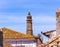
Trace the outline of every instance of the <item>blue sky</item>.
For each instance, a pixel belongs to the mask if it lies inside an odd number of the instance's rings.
[[[18,31],[23,32],[21,33],[26,33],[26,17],[28,12],[30,11],[31,14],[33,19],[33,27],[34,35],[38,35],[36,34],[41,33],[41,31],[45,32],[46,31],[56,29],[56,14],[55,16],[57,8],[60,8],[60,0],[0,0],[0,28],[5,27]],[[42,37],[46,38],[44,40],[43,38],[44,42],[48,39],[46,37],[42,36]]]

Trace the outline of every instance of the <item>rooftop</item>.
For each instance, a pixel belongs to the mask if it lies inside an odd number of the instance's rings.
[[[3,32],[3,39],[11,39],[22,38],[33,38],[33,36],[26,34],[24,34],[20,32],[12,30],[8,28],[3,27],[5,28],[1,28],[1,29]]]

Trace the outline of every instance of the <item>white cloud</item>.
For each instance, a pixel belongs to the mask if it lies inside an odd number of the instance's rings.
[[[4,14],[2,17],[0,14],[0,22],[4,23],[8,22],[7,23],[13,22],[20,23],[18,22],[23,23],[24,23],[26,19],[25,20],[25,16],[12,16],[14,15],[10,16],[6,16]]]
[[[48,24],[46,23],[51,24],[55,24],[56,20],[56,17],[54,16],[50,16],[44,15],[46,16],[42,15],[37,15],[39,16],[31,16],[33,17],[33,21],[34,25],[35,23],[39,24],[43,24],[45,23]],[[2,23],[7,22],[13,22],[20,23],[18,22],[22,23],[25,23],[26,21],[26,16],[19,16],[9,15],[5,16],[7,15],[0,15],[0,22],[4,22]]]
[[[52,23],[53,25],[56,21],[56,17],[54,16],[50,16],[44,15],[46,16],[42,15],[38,15],[40,16],[34,16],[33,18],[33,22],[36,23],[47,23],[45,24],[50,23],[48,24]]]

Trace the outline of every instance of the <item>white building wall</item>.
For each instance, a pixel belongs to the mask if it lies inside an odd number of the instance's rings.
[[[36,47],[36,43],[33,43],[29,44],[10,44],[14,47],[16,46],[20,46],[31,47]]]
[[[48,39],[50,39],[56,36],[56,31],[55,31],[50,34],[50,38]]]

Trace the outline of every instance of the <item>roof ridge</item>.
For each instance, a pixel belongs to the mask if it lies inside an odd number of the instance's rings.
[[[13,30],[9,28],[3,27],[5,28],[0,28],[2,29],[6,29],[16,32],[18,31],[14,30]]]

